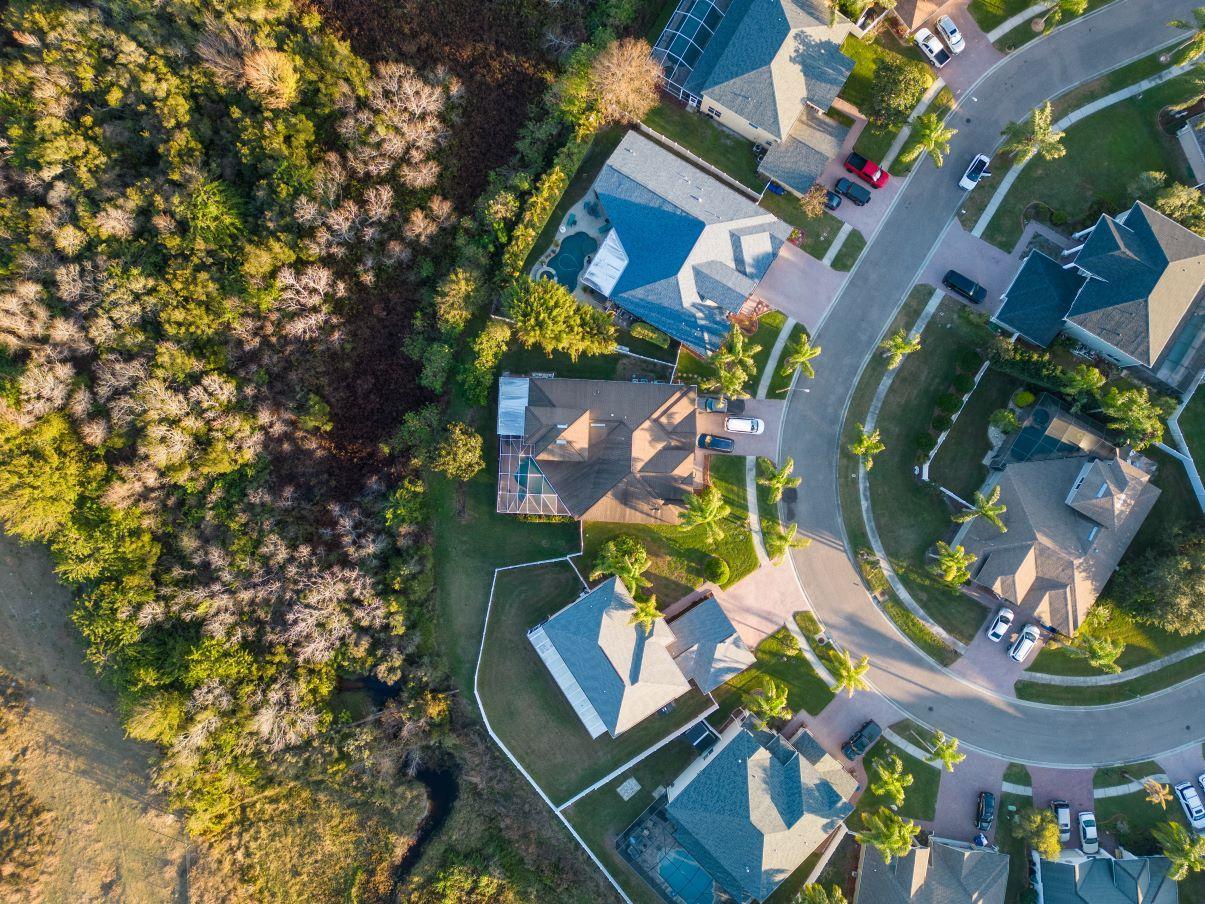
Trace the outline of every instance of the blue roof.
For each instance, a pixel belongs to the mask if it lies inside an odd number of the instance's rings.
[[[994,318],[998,323],[1020,334],[1030,341],[1044,347],[1048,345],[1062,329],[1066,315],[1086,278],[1073,269],[1064,269],[1060,264],[1036,249],[1029,254],[1006,293],[1005,302]]]

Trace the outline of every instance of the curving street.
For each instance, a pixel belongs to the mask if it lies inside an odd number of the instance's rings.
[[[811,603],[831,635],[853,652],[870,656],[875,689],[913,719],[959,737],[965,746],[1019,762],[1068,766],[1092,766],[1140,760],[1205,739],[1205,676],[1140,700],[1095,708],[1069,709],[1005,698],[956,676],[929,660],[902,636],[868,596],[846,552],[837,495],[837,461],[843,413],[862,368],[965,197],[956,181],[972,155],[996,147],[1004,123],[1021,118],[1049,97],[1175,39],[1178,33],[1165,24],[1173,17],[1189,18],[1198,0],[1116,0],[1101,11],[1069,25],[1007,57],[964,96],[949,122],[959,130],[943,170],[924,162],[918,165],[839,295],[814,340],[824,348],[806,392],[793,392],[783,427],[781,452],[795,457],[808,481],[797,513],[800,530],[814,539],[811,546],[791,554],[796,571]]]

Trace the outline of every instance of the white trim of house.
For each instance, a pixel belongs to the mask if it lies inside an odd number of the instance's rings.
[[[531,628],[526,635],[593,740],[607,732],[607,728],[594,707],[547,635],[542,624]]]

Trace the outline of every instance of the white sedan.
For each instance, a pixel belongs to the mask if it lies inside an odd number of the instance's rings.
[[[991,160],[987,155],[979,154],[973,160],[960,180],[959,185],[962,189],[969,191],[975,188],[982,179],[990,177],[991,173],[987,170]]]
[[[1099,852],[1099,840],[1096,822],[1094,814],[1088,811],[1078,813],[1078,820],[1080,840],[1080,849],[1086,854],[1092,855]]]
[[[732,433],[740,433],[757,435],[764,432],[764,422],[758,418],[750,417],[741,417],[731,416],[726,418],[725,423],[725,431]]]
[[[989,639],[993,642],[1000,642],[1006,634],[1014,621],[1014,613],[1007,607],[1001,609],[992,623],[987,633]]]
[[[951,60],[951,55],[933,33],[929,29],[921,27],[915,35],[915,42],[922,52],[938,70],[943,67]]]
[[[965,48],[965,41],[959,30],[951,18],[947,15],[943,15],[937,21],[936,26],[938,31],[953,54],[958,56]]]

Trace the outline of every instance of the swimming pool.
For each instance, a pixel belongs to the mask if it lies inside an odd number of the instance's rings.
[[[562,242],[557,254],[548,262],[548,266],[555,272],[557,281],[571,290],[576,287],[579,275],[585,267],[585,259],[599,249],[599,242],[595,237],[585,232],[580,231],[567,236]]]
[[[661,877],[672,890],[675,896],[686,904],[712,904],[714,897],[712,888],[713,884],[711,877],[685,850],[676,849],[668,852],[662,859],[658,867],[658,871]]]

